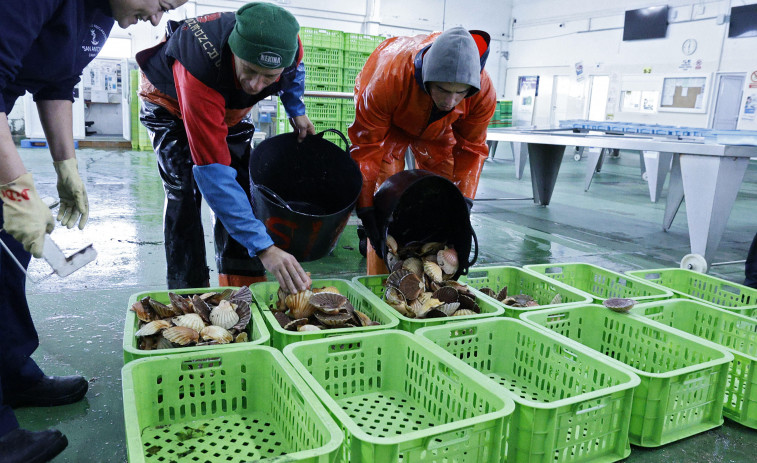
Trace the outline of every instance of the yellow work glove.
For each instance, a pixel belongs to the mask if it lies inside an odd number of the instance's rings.
[[[31,173],[27,173],[4,185],[0,185],[3,205],[4,229],[22,244],[24,248],[38,258],[42,257],[44,237],[54,229],[54,222],[52,214],[48,206],[42,202],[35,188]]]
[[[57,219],[63,225],[70,229],[78,222],[79,229],[83,229],[88,219],[88,201],[86,191],[78,172],[77,161],[74,157],[63,161],[58,161],[54,162],[54,167],[58,177],[57,184],[57,188],[60,200],[60,206]]]

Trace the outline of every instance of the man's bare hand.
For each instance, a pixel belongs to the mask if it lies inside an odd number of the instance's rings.
[[[303,269],[297,260],[290,254],[275,246],[272,246],[257,254],[266,269],[274,275],[281,287],[290,293],[295,293],[309,289],[312,283],[311,279]]]

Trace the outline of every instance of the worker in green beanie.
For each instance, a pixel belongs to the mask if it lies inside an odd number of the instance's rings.
[[[271,95],[278,94],[300,140],[316,131],[305,113],[303,48],[298,36],[299,24],[289,11],[270,3],[248,3],[235,12],[215,13],[168,24],[167,39],[156,46],[138,53],[137,60],[143,74],[139,93],[142,101],[140,120],[150,133],[165,189],[164,228],[168,288],[209,287],[209,279],[200,209],[202,196],[213,211],[216,262],[221,286],[241,286],[265,280],[265,270],[271,272],[283,288],[292,293],[309,288],[311,281],[294,256],[275,246],[264,224],[254,216],[250,203],[248,166],[254,129],[247,116],[257,102]]]

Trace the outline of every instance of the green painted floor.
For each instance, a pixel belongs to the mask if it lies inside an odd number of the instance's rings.
[[[84,374],[92,386],[83,402],[58,408],[17,410],[19,421],[27,428],[59,427],[69,438],[70,444],[55,462],[118,462],[126,460],[120,373],[122,362],[122,332],[129,294],[164,287],[165,258],[163,253],[162,220],[163,193],[152,153],[121,150],[79,150],[80,166],[90,199],[90,221],[84,231],[56,229],[52,238],[69,253],[91,242],[100,254],[94,263],[64,279],[46,275],[50,268],[38,260],[30,266],[30,277],[42,280],[28,285],[28,298],[42,343],[34,357],[48,374]],[[661,231],[665,194],[657,204],[650,203],[646,183],[641,179],[638,154],[622,152],[619,158],[608,158],[587,193],[583,191],[585,159],[576,163],[570,156],[564,159],[550,207],[538,207],[529,200],[504,200],[500,198],[530,198],[531,190],[528,167],[522,180],[516,180],[509,153],[501,153],[485,165],[472,218],[479,241],[479,265],[520,265],[553,262],[588,262],[621,272],[632,269],[674,267],[690,251],[684,206],[668,232]],[[634,448],[628,462],[753,462],[757,453],[757,432],[727,421],[719,428],[654,450]],[[757,170],[754,161],[748,170],[714,261],[719,262],[742,260],[757,229],[755,202],[757,198]],[[363,274],[365,263],[358,252],[354,218],[331,256],[303,266],[317,278],[348,278]],[[56,196],[55,175],[46,149],[22,149],[23,159],[35,178],[41,195]],[[743,264],[713,267],[709,273],[740,283],[743,279]],[[211,236],[208,232],[208,262],[213,263]],[[211,281],[217,279],[215,269],[211,269]],[[206,209],[205,222],[211,221]]]

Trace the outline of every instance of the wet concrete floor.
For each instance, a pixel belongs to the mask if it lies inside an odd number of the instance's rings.
[[[57,427],[67,435],[71,444],[54,462],[118,462],[126,460],[120,370],[123,364],[122,339],[128,298],[133,293],[166,288],[162,227],[163,191],[152,153],[138,151],[79,149],[80,169],[90,200],[90,220],[84,231],[57,228],[51,236],[68,254],[91,242],[99,253],[95,262],[66,278],[46,275],[51,270],[41,261],[32,261],[30,277],[41,281],[28,283],[28,298],[42,344],[33,356],[48,374],[82,374],[90,380],[91,388],[82,403],[47,409],[17,409],[22,426],[33,429]],[[522,180],[515,180],[514,166],[507,153],[499,154],[484,167],[472,219],[479,241],[479,265],[521,265],[552,262],[588,262],[619,272],[645,268],[678,267],[680,259],[690,252],[684,205],[667,233],[662,231],[665,193],[657,204],[650,203],[646,182],[641,179],[638,154],[624,151],[619,158],[608,158],[587,193],[583,188],[585,162],[565,156],[550,207],[537,207],[529,200],[504,200],[500,198],[531,198],[531,187],[528,167]],[[753,462],[757,453],[757,431],[726,421],[724,426],[658,449],[634,448],[628,462]],[[757,227],[755,204],[757,197],[757,171],[754,161],[748,170],[715,260],[720,262],[744,259]],[[331,256],[303,265],[316,278],[351,278],[364,273],[365,262],[359,253],[353,217]],[[40,194],[56,197],[55,176],[47,149],[20,149],[24,162],[34,175]],[[733,264],[713,267],[709,273],[736,282],[743,281],[743,265]],[[209,212],[205,209],[204,218],[212,283],[216,282]]]

